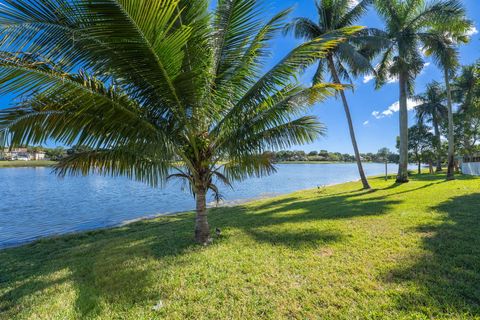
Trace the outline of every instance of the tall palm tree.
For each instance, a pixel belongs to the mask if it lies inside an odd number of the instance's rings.
[[[480,112],[479,108],[480,86],[480,63],[478,62],[475,64],[463,66],[459,75],[454,80],[452,87],[452,100],[459,104],[459,108],[457,117],[460,123],[455,123],[462,133],[463,141],[463,146],[464,152],[469,152],[473,143],[470,140],[470,134],[472,126],[472,121]]]
[[[206,200],[208,190],[219,196],[216,180],[228,185],[234,180],[271,173],[275,169],[264,151],[313,141],[325,128],[312,116],[302,116],[306,107],[334,93],[340,86],[319,84],[307,89],[291,79],[295,74],[321,58],[344,38],[360,28],[349,28],[325,35],[299,46],[269,70],[264,72],[271,40],[284,25],[288,11],[282,11],[265,22],[260,0],[221,0],[211,15],[208,0],[41,0],[3,0],[0,9],[0,94],[13,93],[23,98],[17,105],[0,113],[0,124],[11,146],[22,144],[39,144],[51,139],[67,145],[75,144],[87,147],[87,151],[76,153],[60,161],[55,168],[58,174],[87,174],[93,171],[107,175],[123,175],[157,186],[172,178],[185,179],[196,199],[195,238],[198,243],[207,243],[209,239]]]
[[[415,79],[424,66],[421,49],[427,40],[434,32],[434,27],[441,23],[445,25],[445,30],[453,22],[457,21],[463,15],[464,11],[459,1],[455,0],[435,0],[428,3],[424,0],[375,0],[376,8],[385,25],[385,32],[377,31],[378,36],[383,35],[390,43],[383,53],[377,68],[377,88],[383,86],[390,78],[398,78],[399,84],[399,100],[400,146],[399,150],[400,158],[397,182],[401,183],[408,182],[408,111],[407,100],[409,95],[413,94]]]
[[[362,0],[357,4],[352,6],[350,0],[315,0],[318,17],[318,23],[306,18],[297,18],[287,25],[285,29],[285,33],[292,31],[297,38],[302,38],[308,41],[352,25],[366,12],[372,0]],[[369,57],[363,55],[358,44],[364,44],[368,38],[365,34],[354,39],[350,37],[344,42],[340,44],[328,54],[326,59],[319,60],[318,68],[313,79],[313,84],[322,83],[326,72],[329,73],[334,83],[340,84],[343,81],[352,82],[352,76],[356,76],[362,73],[372,72],[373,68],[370,63]],[[339,92],[341,97],[348,124],[349,131],[352,144],[359,173],[364,189],[370,189],[362,164],[361,159],[349,106],[344,91]]]
[[[434,59],[436,63],[443,71],[446,89],[448,112],[448,159],[447,180],[454,180],[454,159],[455,155],[454,140],[454,126],[452,100],[452,94],[450,80],[459,64],[458,59],[458,46],[463,43],[467,43],[469,39],[466,33],[472,26],[471,22],[466,19],[464,10],[459,10],[455,20],[450,21],[450,23],[447,27],[443,22],[436,25],[434,31],[430,34],[425,36],[424,42],[427,55],[431,55]]]
[[[445,91],[438,82],[435,81],[427,85],[425,94],[417,95],[415,99],[421,103],[416,106],[417,117],[420,123],[427,121],[431,123],[434,130],[435,140],[436,158],[437,156],[436,171],[438,172],[442,171],[441,146],[441,136],[439,127],[442,120],[446,118],[448,114],[448,108],[444,105],[445,99]]]

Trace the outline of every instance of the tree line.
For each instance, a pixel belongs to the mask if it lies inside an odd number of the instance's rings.
[[[326,150],[314,151],[307,152],[296,150],[282,150],[277,152],[273,151],[265,153],[275,162],[304,162],[308,161],[323,162],[355,162],[356,159],[355,155],[337,152],[330,152]],[[360,155],[362,162],[385,162],[398,163],[399,158],[398,154],[392,152],[385,148],[380,150],[376,153],[361,153]]]
[[[426,86],[425,92],[414,97],[419,104],[415,108],[417,123],[408,129],[408,147],[410,155],[410,159],[418,164],[418,172],[420,172],[422,162],[428,164],[437,172],[441,172],[448,163],[449,145],[448,138],[449,130],[448,93],[445,85],[434,81]],[[476,154],[480,152],[479,140],[480,136],[480,61],[471,65],[463,66],[458,74],[452,79],[451,90],[452,101],[457,107],[453,114],[454,128],[453,126],[454,149],[457,150],[457,154],[467,156]],[[399,137],[396,144],[399,148]],[[455,166],[459,161],[454,161]]]

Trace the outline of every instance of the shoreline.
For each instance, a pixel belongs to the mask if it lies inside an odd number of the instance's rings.
[[[152,214],[132,219],[125,220],[114,224],[101,226],[89,229],[81,229],[74,231],[43,236],[39,236],[28,240],[4,245],[0,244],[0,251],[9,249],[18,248],[23,246],[34,245],[38,242],[48,241],[70,236],[74,236],[86,233],[119,228],[140,222],[153,220],[164,217],[170,217],[180,215],[193,214],[195,209],[185,211],[180,211],[160,213]],[[292,192],[268,195],[245,199],[241,199],[226,201],[219,205],[211,205],[215,202],[211,202],[206,205],[208,209],[222,208],[235,207],[254,202],[259,201],[272,199],[304,191],[316,190],[313,188],[306,188],[304,189],[299,189]],[[331,187],[349,183],[358,182],[361,180],[360,179],[323,185],[320,187]],[[374,178],[379,176],[369,176],[368,178]]]
[[[0,169],[7,168],[31,168],[46,167],[50,167],[56,163],[55,161],[45,160],[39,160],[21,161],[15,160],[11,161],[5,160],[1,160],[0,163]]]

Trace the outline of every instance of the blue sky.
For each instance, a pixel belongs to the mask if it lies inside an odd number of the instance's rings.
[[[355,80],[355,92],[348,91],[347,96],[350,106],[359,145],[361,152],[375,152],[384,146],[396,151],[395,144],[398,133],[398,112],[386,111],[398,101],[398,83],[388,84],[379,90],[375,90],[374,81],[364,83],[364,77]],[[309,151],[323,149],[345,153],[353,153],[345,116],[342,104],[333,98],[314,107],[312,111],[328,128],[328,136],[319,139],[311,145],[297,147],[297,149]],[[316,11],[314,5],[314,0],[274,0],[271,7],[271,12],[291,6],[296,7],[291,17],[309,17],[316,21]],[[430,59],[425,58],[426,66],[416,82],[416,92],[421,93],[424,89],[426,84],[434,80],[443,82],[443,76]],[[480,58],[480,32],[472,35],[471,43],[460,48],[462,64],[469,64]],[[275,54],[273,60],[278,60],[300,42],[291,37],[277,39],[273,49]],[[463,0],[469,19],[474,21],[476,29],[480,31],[480,0]],[[382,28],[382,22],[373,9],[359,21],[359,25],[371,27]],[[302,77],[307,82],[311,77],[313,70],[308,70]],[[410,111],[410,125],[414,120],[414,114]],[[376,117],[372,115],[373,111],[379,113]]]
[[[398,102],[398,83],[388,84],[379,90],[375,90],[373,80],[365,83],[364,77],[355,80],[355,92],[348,91],[347,93],[359,145],[361,152],[374,152],[383,147],[388,147],[395,151],[395,141],[398,134],[398,112],[394,112],[394,104]],[[306,151],[326,149],[330,151],[336,151],[344,153],[353,153],[344,112],[341,103],[332,98],[316,106],[310,111],[319,118],[328,128],[328,136],[320,138],[312,144],[293,148]],[[288,7],[295,7],[291,17],[309,17],[316,20],[316,11],[314,5],[314,0],[270,0],[269,7],[269,16]],[[442,81],[442,74],[432,62],[427,58],[425,67],[421,75],[417,78],[416,87],[416,93],[422,92],[426,84],[433,80]],[[274,41],[273,48],[272,65],[284,56],[292,49],[301,42],[289,36],[285,37],[280,36]],[[472,41],[460,49],[462,64],[469,64],[480,58],[480,33],[474,33],[472,37]],[[463,0],[469,17],[475,24],[475,29],[480,30],[480,0]],[[372,9],[359,21],[359,25],[382,28],[382,22]],[[12,100],[12,96],[2,96],[0,100],[0,109],[9,106]],[[302,78],[306,83],[310,82],[314,70],[312,68],[303,73]],[[413,112],[410,112],[410,124],[414,119]]]

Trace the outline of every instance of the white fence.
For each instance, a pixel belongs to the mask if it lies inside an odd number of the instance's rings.
[[[463,174],[480,176],[480,162],[463,162],[462,165],[462,172]]]

